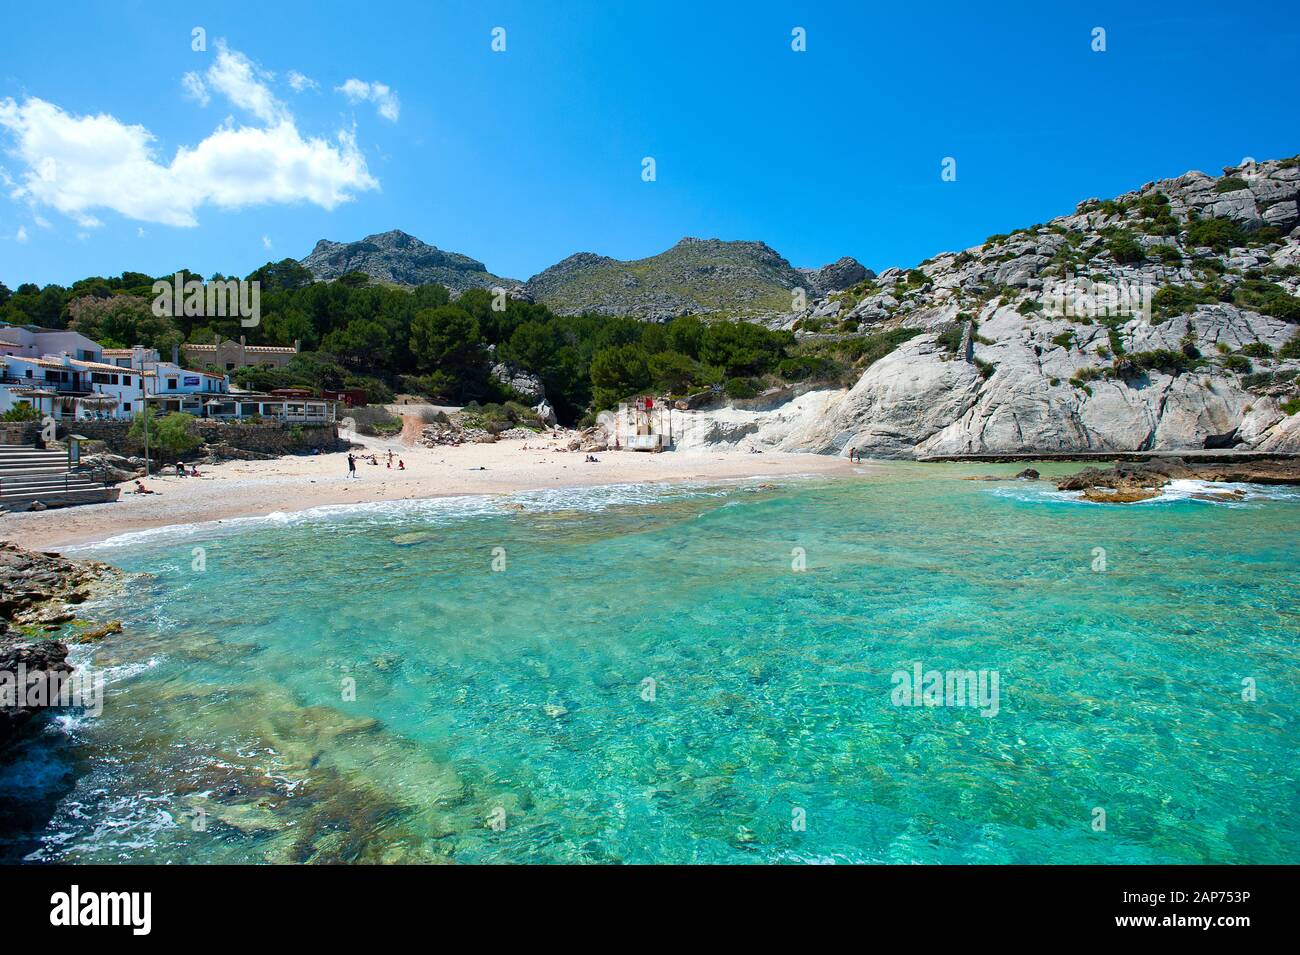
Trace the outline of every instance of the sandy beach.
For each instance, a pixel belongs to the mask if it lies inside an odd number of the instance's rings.
[[[353,453],[377,455],[379,465],[359,460],[356,480],[347,478],[346,452],[258,461],[230,461],[200,469],[200,478],[150,477],[144,484],[157,493],[137,496],[125,484],[119,502],[0,515],[0,537],[31,549],[52,550],[157,527],[304,510],[318,506],[476,494],[502,495],[541,489],[646,482],[706,482],[748,478],[852,473],[855,466],[840,457],[789,453],[666,452],[657,454],[617,451],[598,453],[596,463],[584,462],[585,453],[557,450],[557,442],[538,439],[432,448],[412,447],[377,439],[359,439],[366,447]],[[390,447],[407,466],[403,472],[385,465]]]

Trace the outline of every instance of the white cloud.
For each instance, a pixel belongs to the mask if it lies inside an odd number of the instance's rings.
[[[264,81],[273,78],[273,74],[261,70],[244,54],[229,49],[224,40],[217,40],[217,57],[205,76],[207,85],[226,96],[234,105],[249,112],[267,124],[276,124],[288,116],[284,106],[272,93]]]
[[[375,103],[378,113],[383,117],[394,122],[398,120],[400,112],[400,103],[396,93],[388,86],[379,82],[368,83],[356,78],[350,78],[341,86],[334,88],[336,92],[342,93],[352,103],[368,101]]]
[[[262,238],[262,243],[265,249],[270,250],[272,249],[272,242],[269,236],[263,235]]]
[[[0,100],[0,131],[7,131],[13,139],[12,155],[25,166],[17,182],[10,180],[10,197],[59,210],[85,229],[102,224],[90,211],[107,208],[135,220],[178,226],[196,226],[198,209],[206,204],[228,209],[263,204],[309,202],[329,210],[353,198],[356,192],[378,188],[350,131],[340,130],[333,139],[302,136],[290,114],[258,78],[264,76],[245,56],[220,44],[216,62],[208,71],[202,88],[217,90],[264,122],[265,126],[241,126],[229,119],[196,145],[179,147],[170,162],[159,157],[155,136],[143,126],[127,124],[108,114],[76,116],[51,103],[31,96],[20,104],[11,99]]]
[[[207,106],[210,101],[210,96],[203,80],[196,72],[188,72],[182,76],[182,86],[187,98],[195,100],[202,106]]]
[[[319,89],[319,83],[296,70],[290,70],[287,77],[290,87],[296,92],[302,93],[306,90],[311,89],[315,90]]]
[[[24,243],[28,240],[28,235],[25,226],[20,225],[14,237],[17,242]]]
[[[143,227],[137,227],[137,238],[143,238],[146,236],[146,232]]]

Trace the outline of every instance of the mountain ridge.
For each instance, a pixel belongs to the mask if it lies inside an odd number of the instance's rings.
[[[363,272],[375,280],[405,286],[440,283],[457,293],[473,288],[501,287],[543,303],[561,315],[587,312],[661,320],[685,314],[713,313],[737,317],[766,317],[788,313],[798,307],[794,290],[802,289],[807,300],[842,290],[875,274],[848,255],[818,269],[796,268],[763,241],[685,237],[664,251],[641,259],[621,260],[588,251],[573,253],[524,282],[492,274],[483,262],[463,254],[442,250],[398,229],[346,243],[320,239],[301,263],[318,280],[334,280],[350,272]]]

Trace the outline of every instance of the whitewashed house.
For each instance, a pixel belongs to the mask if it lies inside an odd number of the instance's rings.
[[[105,349],[79,333],[24,326],[0,326],[0,414],[21,403],[32,405],[42,417],[49,415],[59,421],[86,420],[130,420],[146,406],[156,412],[183,412],[201,418],[272,421],[290,424],[323,424],[336,421],[338,401],[316,397],[301,389],[285,389],[268,394],[245,392],[232,387],[227,375],[185,368],[175,361],[162,361],[157,350],[138,346],[128,349]],[[41,350],[62,345],[62,353]]]
[[[30,404],[42,417],[49,416],[57,420],[94,420],[130,418],[140,406],[144,385],[139,374],[102,362],[76,359],[65,354],[38,357],[11,355],[0,356],[0,414],[19,404]]]

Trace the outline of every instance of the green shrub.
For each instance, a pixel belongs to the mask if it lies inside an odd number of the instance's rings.
[[[1066,331],[1051,338],[1052,343],[1062,348],[1069,349],[1073,347],[1075,337],[1073,331]]]
[[[1145,352],[1133,353],[1127,356],[1134,367],[1143,371],[1152,370],[1159,370],[1176,376],[1190,370],[1194,365],[1192,358],[1179,351],[1167,349],[1157,349]]]
[[[839,352],[852,361],[860,368],[865,369],[898,348],[901,344],[922,333],[915,329],[896,329],[889,331],[837,343]]]
[[[1191,285],[1168,285],[1156,291],[1152,297],[1153,314],[1164,317],[1193,312],[1198,304],[1212,304],[1218,301],[1217,291],[1209,286],[1198,287]]]
[[[1257,341],[1248,344],[1242,347],[1239,352],[1240,354],[1255,358],[1272,358],[1274,354],[1272,347],[1263,342]]]
[[[369,436],[390,436],[399,433],[403,427],[401,418],[393,415],[381,406],[364,406],[345,410],[342,415],[352,419],[357,433]]]
[[[960,348],[964,335],[964,329],[960,326],[956,326],[946,330],[938,335],[935,342],[946,351],[952,354],[956,354]]]
[[[1244,375],[1248,375],[1253,371],[1253,367],[1249,359],[1240,354],[1235,354],[1223,359],[1223,367],[1228,370]]]
[[[129,436],[144,444],[145,438],[145,428],[147,422],[150,451],[164,455],[183,454],[192,450],[202,443],[201,439],[189,429],[196,418],[188,413],[174,412],[164,415],[147,412],[135,416],[128,431]]]
[[[1118,233],[1107,240],[1105,246],[1117,263],[1123,264],[1140,262],[1144,260],[1145,254],[1143,247],[1128,233]]]
[[[729,378],[724,385],[724,392],[729,398],[738,399],[746,399],[755,397],[758,393],[757,383],[752,378]]]
[[[1070,380],[1070,383],[1076,387],[1082,387],[1086,382],[1108,378],[1112,376],[1111,370],[1101,368],[1094,366],[1088,366],[1077,370]]]
[[[1292,415],[1300,413],[1300,398],[1292,398],[1280,403],[1280,408],[1288,415]]]
[[[1300,329],[1278,350],[1278,357],[1285,359],[1300,359]]]
[[[801,355],[780,361],[775,372],[786,381],[796,381],[829,379],[835,376],[838,370],[836,364],[827,358],[811,355]]]
[[[1247,279],[1233,289],[1232,302],[1240,308],[1252,310],[1290,322],[1300,323],[1300,298],[1290,295],[1281,285],[1263,280]]]
[[[21,402],[13,406],[0,415],[0,421],[12,422],[40,421],[40,414],[32,404],[25,402]]]
[[[1219,218],[1209,218],[1205,219],[1195,219],[1189,222],[1187,227],[1189,244],[1195,247],[1208,247],[1218,252],[1226,252],[1232,247],[1245,245],[1246,241],[1246,234],[1237,223],[1231,220]]]
[[[1216,193],[1225,193],[1243,190],[1249,188],[1248,183],[1240,178],[1233,176],[1223,177],[1216,185],[1215,190]]]

